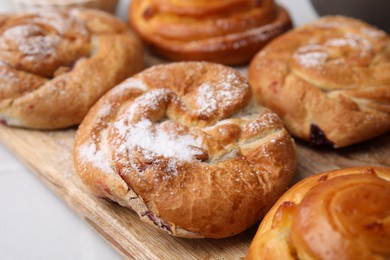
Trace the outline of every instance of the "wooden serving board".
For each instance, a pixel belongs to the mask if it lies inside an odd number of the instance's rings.
[[[57,131],[36,131],[12,128],[0,124],[0,141],[5,145],[24,163],[51,189],[122,254],[126,257],[132,259],[239,259],[245,256],[251,240],[256,232],[257,225],[242,233],[230,238],[216,240],[212,239],[185,239],[172,237],[140,221],[137,215],[132,211],[109,202],[92,197],[85,189],[75,172],[72,159],[72,147],[76,129],[72,129]],[[351,147],[338,150],[315,150],[297,140],[298,168],[292,183],[318,172],[345,167],[364,165],[375,165],[390,166],[390,133],[375,139]],[[159,62],[153,60],[149,63],[155,64]]]

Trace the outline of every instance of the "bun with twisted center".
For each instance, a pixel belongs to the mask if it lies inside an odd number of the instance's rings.
[[[388,259],[390,252],[390,168],[370,167],[355,167],[317,174],[301,181],[285,193],[265,216],[249,249],[247,259],[366,259]]]
[[[110,91],[91,109],[77,132],[74,147],[74,161],[81,179],[96,196],[108,199],[135,210],[142,220],[149,222],[175,236],[221,238],[239,233],[260,219],[286,188],[295,168],[296,160],[293,142],[276,114],[254,104],[248,83],[239,73],[230,68],[211,63],[182,62],[156,66],[139,73]]]
[[[103,93],[142,68],[142,48],[136,37],[130,33],[124,24],[112,16],[102,12],[83,9],[63,10],[45,9],[0,16],[0,118],[8,124],[30,128],[49,129],[66,127],[80,123],[88,110]]]
[[[337,16],[331,16],[322,18],[313,23],[297,29],[275,40],[254,58],[249,69],[249,80],[259,101],[274,110],[281,116],[290,132],[294,135],[308,141],[314,145],[329,145],[335,147],[343,147],[377,136],[390,130],[390,38],[386,33],[355,19]]]
[[[204,60],[227,64],[240,64],[249,61],[264,45],[277,36],[291,28],[291,21],[287,12],[271,0],[215,0],[209,1],[199,0],[187,1],[165,0],[136,0],[132,1],[129,18],[132,25],[145,41],[151,45],[154,50],[163,56],[173,60]]]

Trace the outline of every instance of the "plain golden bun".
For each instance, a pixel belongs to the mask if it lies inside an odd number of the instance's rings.
[[[0,120],[9,125],[41,129],[53,129],[66,127],[79,124],[89,109],[106,91],[141,69],[143,65],[142,47],[136,37],[130,32],[125,24],[108,14],[100,11],[83,9],[60,10],[48,9],[37,9],[33,11],[0,15]]]
[[[356,167],[321,173],[302,180],[285,193],[265,216],[249,249],[247,259],[295,259],[338,259],[342,260],[363,259],[389,259],[390,252],[390,168],[368,167]]]
[[[234,65],[248,62],[265,44],[292,27],[289,15],[285,9],[275,4],[273,0],[216,0],[212,1],[198,0],[186,1],[164,0],[132,0],[129,16],[129,21],[133,27],[143,39],[147,43],[151,46],[153,50],[162,56],[177,61],[185,60],[210,61],[225,64]]]
[[[249,80],[256,96],[260,103],[272,109],[280,115],[291,134],[307,141],[314,145],[323,145],[335,147],[342,147],[363,141],[390,131],[390,38],[386,33],[358,20],[339,16],[328,16],[289,32],[276,39],[256,55],[249,66]]]
[[[296,157],[294,143],[275,113],[254,103],[248,82],[236,70],[221,65],[203,62],[182,62],[152,67],[130,78],[107,93],[89,112],[77,132],[74,145],[74,161],[79,176],[92,193],[98,197],[108,199],[135,210],[141,219],[175,236],[220,238],[234,235],[246,229],[260,219],[286,189],[296,167]]]

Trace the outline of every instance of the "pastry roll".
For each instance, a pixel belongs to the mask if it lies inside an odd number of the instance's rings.
[[[203,60],[232,65],[248,62],[264,45],[277,36],[290,29],[292,25],[289,15],[285,9],[276,4],[271,0],[185,0],[180,1],[174,0],[132,0],[129,18],[130,23],[143,39],[151,46],[154,51],[167,58],[174,60]]]
[[[74,159],[77,171],[82,181],[95,196],[108,199],[133,209],[141,219],[174,236],[196,238],[204,237],[219,238],[231,236],[243,231],[260,219],[285,190],[295,170],[296,156],[293,141],[276,114],[251,102],[252,96],[248,82],[234,69],[211,63],[197,62],[182,62],[152,67],[130,78],[107,93],[89,112],[77,132],[74,147]]]
[[[338,16],[328,16],[294,30],[278,38],[257,54],[250,64],[249,71],[249,79],[258,100],[262,104],[272,109],[280,115],[289,131],[295,136],[305,140],[316,146],[343,147],[366,140],[384,133],[390,131],[390,38],[386,33],[361,21],[350,18]]]
[[[58,10],[50,9],[36,9],[32,11],[0,15],[0,120],[9,125],[29,128],[44,129],[57,129],[79,124],[89,109],[106,91],[141,69],[143,65],[142,47],[136,36],[129,31],[125,24],[108,14],[100,11],[83,9]]]
[[[301,181],[285,193],[265,216],[249,249],[247,259],[338,259],[342,260],[357,259],[388,259],[390,255],[390,168],[370,167],[355,167],[322,173],[312,176]]]

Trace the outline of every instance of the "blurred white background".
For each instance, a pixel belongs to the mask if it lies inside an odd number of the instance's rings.
[[[108,260],[121,259],[120,255],[90,227],[68,208],[66,204],[50,191],[11,154],[4,146],[0,144],[0,259],[79,259]],[[287,7],[292,15],[295,25],[300,25],[314,20],[317,16],[307,0],[279,0],[278,2]],[[129,0],[120,0],[116,14],[126,21]],[[0,12],[8,11],[12,7],[10,4],[12,0],[0,0]]]

